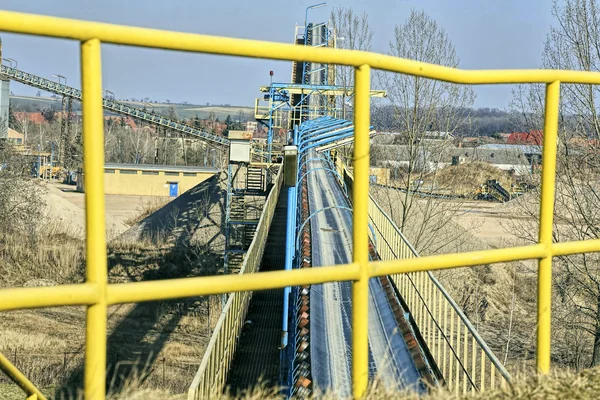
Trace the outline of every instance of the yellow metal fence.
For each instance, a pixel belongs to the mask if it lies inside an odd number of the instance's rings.
[[[482,391],[494,388],[496,384],[509,380],[510,376],[458,306],[430,271],[391,275],[392,280],[403,298],[448,388],[452,391],[465,393],[469,391]],[[397,227],[372,198],[369,204],[369,216],[375,233],[373,237],[378,253],[383,260],[405,259],[418,257],[416,251],[406,240]]]
[[[550,318],[553,256],[600,251],[600,239],[552,244],[552,234],[560,83],[600,84],[600,73],[581,71],[543,70],[464,70],[419,62],[370,52],[325,48],[173,32],[10,12],[0,10],[0,31],[76,40],[80,42],[83,100],[84,167],[86,174],[86,283],[53,287],[9,288],[0,290],[0,311],[67,305],[87,305],[84,390],[86,399],[101,399],[105,398],[106,334],[107,306],[114,304],[210,295],[228,292],[240,292],[346,280],[353,281],[352,336],[352,357],[353,395],[362,398],[368,383],[368,281],[371,277],[530,259],[538,259],[537,368],[542,373],[548,373],[550,366]],[[354,125],[355,129],[353,206],[353,262],[342,268],[336,266],[290,271],[280,271],[117,284],[108,284],[107,279],[103,176],[104,154],[100,43],[106,43],[171,50],[270,59],[345,65],[355,67]],[[539,239],[536,245],[404,259],[368,262],[368,203],[369,173],[370,77],[372,68],[461,84],[545,83],[546,91]],[[36,394],[23,377],[16,377],[29,396]],[[11,368],[0,358],[0,366],[4,371]]]
[[[485,343],[467,317],[430,271],[395,274],[390,276],[403,299],[449,390],[459,393],[470,391],[485,391],[510,381],[510,375]],[[376,201],[369,195],[368,215],[372,227],[369,231],[369,236],[382,260],[408,259],[418,257],[418,253]],[[340,178],[353,180],[353,176],[338,156],[336,160],[336,168]]]
[[[222,312],[203,357],[200,367],[188,391],[188,399],[193,400],[209,398],[214,395],[221,395],[225,386],[227,377],[246,315],[251,297],[251,292],[245,291],[231,294]],[[267,198],[253,239],[246,254],[239,274],[248,274],[256,272],[261,262],[264,251],[268,233],[273,217],[281,188],[283,177],[282,167],[274,178],[274,185]]]

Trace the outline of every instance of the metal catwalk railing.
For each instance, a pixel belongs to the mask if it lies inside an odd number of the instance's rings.
[[[368,387],[368,325],[369,279],[373,277],[532,259],[538,261],[536,364],[538,371],[544,374],[550,371],[551,337],[552,257],[600,251],[600,239],[553,243],[554,206],[560,90],[562,84],[600,84],[600,72],[556,70],[464,70],[363,51],[323,48],[132,27],[5,11],[0,11],[0,31],[74,40],[80,43],[82,86],[83,142],[86,207],[86,274],[84,283],[46,287],[0,288],[0,311],[20,309],[78,305],[86,305],[86,320],[84,394],[86,400],[103,400],[106,394],[107,310],[110,305],[280,288],[338,281],[352,281],[352,380],[354,397],[362,399]],[[351,66],[355,73],[353,170],[353,260],[350,264],[286,271],[278,271],[108,284],[104,188],[104,152],[101,43],[178,51]],[[545,99],[539,235],[536,244],[498,249],[379,261],[369,261],[369,226],[368,205],[370,145],[369,141],[371,69],[466,85],[538,83],[546,84]],[[0,357],[0,370],[10,369]],[[36,393],[26,388],[28,396]],[[19,378],[15,378],[23,386],[27,385]]]
[[[223,392],[231,364],[237,345],[251,298],[251,292],[245,291],[234,293],[230,295],[214,330],[198,371],[188,391],[188,400],[207,399],[213,396],[218,397]],[[265,247],[268,232],[275,210],[283,178],[283,168],[280,168],[274,179],[274,184],[267,198],[253,239],[247,252],[239,274],[250,274],[256,272],[260,264]]]
[[[425,271],[402,274],[394,274],[390,276],[407,307],[447,386],[452,391],[463,394],[469,391],[485,391],[510,381],[510,376],[504,367],[485,343],[467,317],[431,272]],[[369,194],[368,214],[373,230],[369,230],[369,236],[382,260],[406,259],[419,257],[417,252],[394,223],[373,198]],[[341,159],[336,158],[336,167],[340,177],[353,179],[352,173],[342,164]]]
[[[126,115],[159,126],[200,138],[208,142],[224,146],[229,145],[229,139],[215,135],[160,115],[145,111],[139,108],[132,107],[105,97],[102,102],[103,107],[108,110],[122,115]],[[38,88],[49,92],[82,101],[82,94],[81,90],[74,88],[13,68],[2,65],[0,68],[0,74],[17,82]]]

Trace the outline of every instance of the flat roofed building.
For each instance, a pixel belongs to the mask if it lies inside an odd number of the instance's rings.
[[[105,194],[131,195],[176,197],[216,174],[220,170],[210,167],[183,166],[141,164],[105,164],[104,172],[105,182]],[[79,191],[84,191],[84,175],[80,170],[77,180],[77,187]]]
[[[11,142],[16,145],[23,145],[24,143],[24,134],[18,132],[10,128],[8,128],[8,135],[7,137],[9,142]]]

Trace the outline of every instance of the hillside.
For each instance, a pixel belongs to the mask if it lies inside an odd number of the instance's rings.
[[[129,101],[116,99],[118,101],[129,106],[141,108],[145,107],[151,111],[152,109],[159,114],[165,112],[172,106],[180,119],[194,118],[197,114],[200,119],[209,118],[210,114],[214,113],[215,117],[222,121],[226,119],[229,114],[231,118],[236,119],[240,112],[244,113],[244,119],[252,119],[254,112],[253,107],[222,105],[203,105],[185,104],[163,103],[146,103],[138,101]],[[61,99],[48,96],[32,96],[10,95],[10,102],[15,110],[33,111],[50,107],[60,111],[61,105]],[[76,112],[81,110],[80,104],[74,101],[73,108]]]

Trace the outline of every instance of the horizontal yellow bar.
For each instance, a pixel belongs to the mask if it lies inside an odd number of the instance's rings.
[[[354,66],[369,65],[373,68],[462,84],[538,83],[547,83],[554,82],[600,84],[600,76],[599,72],[555,70],[463,70],[404,59],[376,53],[343,49],[323,48],[271,42],[220,37],[125,26],[5,11],[0,11],[0,31],[73,39],[84,41],[94,38],[106,43],[175,50],[268,59],[303,61]]]
[[[553,256],[569,255],[573,254],[593,252],[600,252],[600,239],[589,239],[591,240],[575,241],[570,242],[554,243],[552,246],[552,252]]]
[[[108,285],[107,295],[108,304],[137,302],[161,300],[235,292],[261,290],[338,281],[347,281],[359,279],[359,268],[357,264],[347,264],[331,267],[319,267],[298,269],[291,271],[260,272],[251,274],[241,274],[186,278],[117,284]]]
[[[37,287],[0,289],[0,311],[31,308],[36,308],[73,305],[88,305],[96,303],[99,298],[99,294],[98,285],[91,283],[84,283],[73,285],[64,285],[49,287]]]
[[[531,259],[536,259],[546,257],[549,253],[546,245],[540,244],[527,246],[488,250],[449,254],[421,257],[409,259],[395,260],[371,262],[371,276],[381,276],[402,273],[453,268],[479,265],[522,260]]]
[[[28,398],[36,398],[39,400],[46,400],[46,398],[25,375],[24,375],[0,352],[0,371],[2,371],[16,384],[27,394]]]

